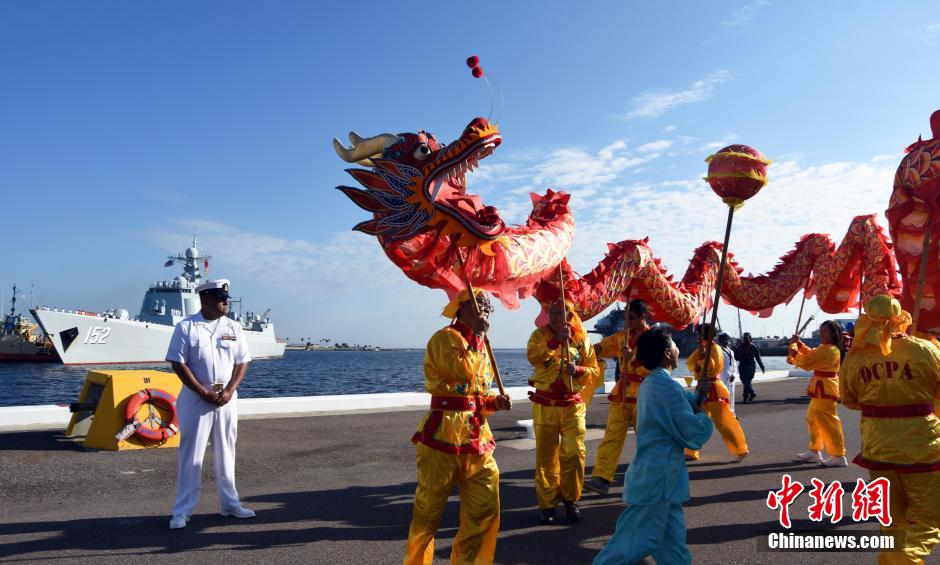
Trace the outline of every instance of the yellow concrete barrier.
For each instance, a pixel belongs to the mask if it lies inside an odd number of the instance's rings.
[[[108,450],[128,450],[161,447],[179,447],[179,433],[162,442],[144,441],[135,434],[120,442],[114,436],[126,425],[125,413],[129,399],[140,391],[146,389],[160,389],[178,398],[183,385],[176,374],[152,370],[115,370],[111,371],[89,371],[78,402],[69,406],[73,413],[67,431],[68,436],[85,435],[85,447]],[[144,402],[135,416],[143,425],[151,428],[158,428],[157,419],[169,423],[173,419],[169,411],[153,403]]]

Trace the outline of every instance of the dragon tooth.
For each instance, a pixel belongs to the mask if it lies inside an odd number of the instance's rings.
[[[432,186],[431,195],[431,202],[437,201],[436,200],[445,181],[445,179],[441,176],[439,176],[434,179]]]

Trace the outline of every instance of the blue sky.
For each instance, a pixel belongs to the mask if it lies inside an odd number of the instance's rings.
[[[437,315],[445,297],[408,281],[382,256],[374,239],[348,230],[367,215],[332,187],[351,183],[329,142],[353,129],[365,135],[426,129],[451,141],[473,117],[489,111],[484,84],[471,78],[462,61],[474,53],[504,90],[503,144],[471,179],[471,187],[512,222],[524,222],[528,191],[556,187],[571,192],[578,229],[569,260],[584,273],[603,256],[606,242],[645,237],[670,269],[681,277],[695,246],[722,236],[724,208],[702,181],[705,157],[729,142],[748,143],[773,160],[771,183],[738,214],[731,245],[745,271],[766,272],[805,233],[822,230],[840,241],[853,214],[884,212],[902,149],[928,130],[929,114],[940,107],[940,77],[935,71],[940,25],[930,2],[869,2],[551,3],[547,2],[405,3],[97,2],[0,2],[0,189],[9,232],[0,252],[0,286],[36,284],[41,304],[94,310],[122,306],[136,312],[147,283],[175,274],[162,267],[165,255],[183,250],[196,227],[202,250],[213,255],[209,274],[228,277],[251,309],[271,308],[280,335],[396,346],[421,346],[442,320]],[[492,338],[496,346],[522,347],[532,327],[533,303],[515,312],[497,312]],[[791,332],[797,304],[764,321],[744,315],[745,330],[774,334]],[[735,313],[728,307],[721,318],[729,326]]]

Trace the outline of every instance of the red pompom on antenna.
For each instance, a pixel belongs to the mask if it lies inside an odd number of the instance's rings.
[[[474,55],[469,57],[466,61],[467,66],[471,68],[478,66],[480,61],[478,57]]]
[[[484,73],[484,72],[481,66],[476,65],[478,66],[474,66],[471,70],[473,77],[478,78],[482,77]]]

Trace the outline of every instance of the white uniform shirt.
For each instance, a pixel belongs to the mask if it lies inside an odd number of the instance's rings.
[[[225,316],[213,321],[207,321],[200,312],[181,321],[175,328],[166,357],[168,362],[178,362],[186,364],[199,382],[208,388],[215,383],[227,384],[231,378],[235,365],[246,363],[252,360],[241,325]]]
[[[728,347],[721,347],[724,355],[724,365],[722,373],[719,376],[721,380],[726,386],[730,386],[731,377],[736,376],[737,372],[736,360],[735,359],[734,354]]]

